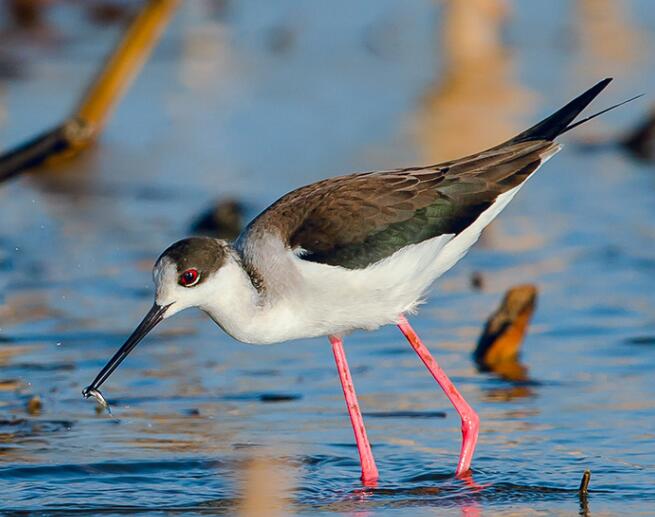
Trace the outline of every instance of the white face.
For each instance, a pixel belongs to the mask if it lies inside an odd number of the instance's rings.
[[[153,279],[156,287],[155,304],[162,306],[170,305],[163,318],[167,318],[189,307],[199,307],[205,304],[215,296],[218,289],[219,278],[216,272],[207,278],[201,278],[202,272],[192,267],[188,268],[189,273],[186,280],[180,277],[186,272],[178,272],[175,263],[168,258],[164,258],[153,268]]]
[[[221,243],[206,241],[192,241],[184,240],[171,247],[179,255],[181,250],[195,246],[198,256],[195,260],[200,264],[210,263],[203,268],[193,266],[193,259],[187,256],[182,256],[182,262],[188,265],[184,271],[178,272],[175,260],[167,256],[160,257],[153,270],[153,278],[156,288],[155,303],[118,351],[100,372],[92,383],[83,392],[86,397],[93,396],[104,401],[98,389],[134,348],[160,321],[190,307],[198,307],[208,312],[208,308],[218,299],[223,312],[228,314],[234,306],[233,300],[228,294],[235,292],[233,279],[238,276],[235,271],[245,275],[234,259],[228,255],[224,257],[216,256],[217,260],[212,261],[212,256],[206,254],[212,251],[211,243],[218,253],[226,251],[220,248]]]

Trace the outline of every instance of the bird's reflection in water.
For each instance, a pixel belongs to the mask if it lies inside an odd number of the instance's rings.
[[[382,486],[356,489],[345,499],[329,505],[331,510],[339,512],[348,509],[355,501],[359,505],[368,503],[368,509],[353,511],[348,515],[367,516],[376,506],[376,499],[383,497],[387,498],[391,497],[398,500],[397,508],[405,507],[410,508],[414,507],[418,501],[437,501],[451,502],[455,498],[462,517],[476,517],[481,515],[481,508],[476,496],[490,485],[482,485],[475,482],[473,471],[469,472],[455,480],[451,474],[446,475],[433,473],[420,475],[426,485],[418,486],[404,486],[389,488]]]

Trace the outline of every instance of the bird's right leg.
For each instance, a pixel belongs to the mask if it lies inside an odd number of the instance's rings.
[[[342,338],[335,336],[329,336],[330,341],[345,398],[348,411],[353,429],[360,458],[362,473],[361,478],[363,483],[368,486],[374,486],[378,478],[378,472],[367,436],[363,420],[346,358]]]

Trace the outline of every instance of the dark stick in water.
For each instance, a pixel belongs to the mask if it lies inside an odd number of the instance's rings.
[[[580,508],[579,516],[580,515],[584,517],[589,517],[588,489],[589,484],[591,476],[591,471],[588,469],[586,469],[582,477],[578,492]]]
[[[579,489],[579,493],[582,497],[588,493],[588,488],[590,481],[591,475],[591,471],[588,469],[586,469],[581,480],[580,486]]]

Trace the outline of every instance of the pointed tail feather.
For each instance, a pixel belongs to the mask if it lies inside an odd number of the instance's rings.
[[[511,139],[508,143],[517,143],[535,140],[543,140],[552,141],[558,136],[589,120],[618,107],[641,96],[638,96],[622,102],[575,123],[572,123],[575,119],[612,80],[612,78],[606,78],[573,100],[556,112],[542,121]]]

